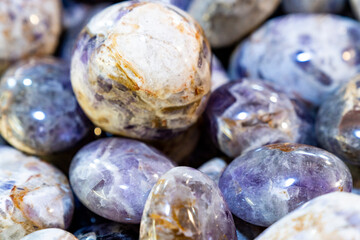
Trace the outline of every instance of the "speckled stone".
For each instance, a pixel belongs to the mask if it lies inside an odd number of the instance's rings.
[[[321,196],[310,201],[302,207],[289,214],[274,224],[258,237],[257,240],[293,240],[304,239],[335,240],[341,240],[360,239],[360,205],[359,207],[360,196],[354,194],[337,192],[335,193],[331,193]]]
[[[73,190],[82,203],[92,211],[101,216],[114,221],[128,223],[140,223],[142,213],[148,194],[153,186],[164,173],[174,167],[173,163],[167,158],[155,149],[143,143],[133,140],[117,138],[108,138],[98,140],[87,145],[78,152],[71,163],[70,170],[70,180]]]
[[[204,173],[216,183],[218,184],[219,180],[219,179],[221,175],[225,169],[227,165],[227,164],[223,159],[219,158],[214,158],[206,162],[198,168],[198,170]]]
[[[220,239],[230,239],[237,240],[235,227],[233,218],[224,200],[222,195],[215,182],[199,171],[188,167],[177,167],[172,169],[162,176],[153,188],[147,200],[141,221],[140,232],[140,240],[154,240],[158,239],[165,240],[188,239],[197,240]]]
[[[71,78],[74,91],[81,106],[94,124],[111,133],[121,135],[143,139],[162,139],[183,131],[195,123],[205,108],[211,87],[211,51],[206,39],[197,23],[187,14],[174,6],[157,3],[131,1],[113,5],[96,15],[81,32],[72,59],[72,65]]]
[[[46,57],[48,58],[34,58],[20,62],[8,69],[2,77],[0,84],[0,130],[3,137],[12,145],[25,152],[33,154],[44,155],[64,150],[72,147],[85,136],[89,129],[90,123],[77,103],[76,99],[72,90],[70,78],[70,71],[66,63],[54,58]]]
[[[1,214],[0,223],[0,239],[5,240],[16,240],[30,233],[40,229],[52,227],[65,228],[69,226],[72,217],[74,205],[72,193],[67,179],[64,174],[52,166],[34,157],[30,157],[10,147],[4,146],[0,146],[0,210]]]
[[[360,74],[340,89],[333,95],[326,99],[321,106],[317,116],[316,127],[317,138],[321,146],[325,149],[333,153],[343,160],[345,160],[353,164],[360,165]]]
[[[250,1],[246,0],[162,0],[160,1],[170,3],[181,8],[186,11],[196,19],[203,28],[210,42],[212,47],[223,47],[234,43],[254,29],[273,13],[279,4],[281,0],[269,0],[265,1],[261,0],[254,0]]]
[[[26,57],[52,54],[55,50],[61,30],[61,4],[60,0],[2,0],[0,3],[0,27],[0,73],[11,63],[15,61]]]
[[[78,240],[75,236],[68,232],[61,229],[53,228],[48,228],[50,229],[45,229],[34,232],[28,235],[21,239],[22,240]]]
[[[353,11],[353,12],[358,19],[360,19],[360,0],[350,0],[351,7]]]
[[[308,142],[311,137],[310,132],[313,128],[311,120],[304,118],[298,110],[297,103],[292,101],[284,94],[274,89],[270,85],[263,81],[252,79],[242,79],[224,85],[216,90],[211,96],[206,112],[210,133],[215,144],[227,155],[231,157],[236,157],[245,152],[270,143],[289,142],[297,142],[304,143]]]
[[[230,66],[230,77],[235,80],[243,76],[262,79],[274,83],[284,91],[291,95],[299,96],[315,105],[321,104],[327,96],[360,71],[360,62],[358,56],[360,52],[360,23],[349,18],[334,15],[318,14],[291,14],[270,20],[240,45],[233,54]]]
[[[117,240],[115,239],[122,240],[139,240],[139,228],[135,225],[127,225],[112,223],[107,223],[105,224],[94,225],[87,227],[83,228],[75,232],[75,236],[80,240]]]
[[[211,90],[212,92],[216,90],[219,87],[225,84],[230,82],[230,78],[228,76],[221,63],[217,58],[215,55],[213,55],[212,60],[212,67],[211,86]]]
[[[235,215],[244,220],[253,224],[261,226],[268,226],[306,202],[320,195],[336,191],[343,191],[350,192],[352,189],[352,178],[349,170],[343,162],[334,155],[324,150],[314,147],[305,145],[284,143],[268,145],[246,153],[234,160],[225,170],[219,181],[219,186],[228,204],[230,209]]]
[[[345,5],[345,0],[300,0],[302,1],[296,0],[285,0],[282,2],[283,10],[287,13],[338,13],[342,11]]]

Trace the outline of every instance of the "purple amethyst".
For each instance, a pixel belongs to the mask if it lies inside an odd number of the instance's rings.
[[[224,85],[215,91],[211,96],[206,112],[213,140],[224,153],[231,157],[235,157],[246,151],[271,143],[286,142],[295,142],[306,143],[310,141],[310,132],[313,127],[310,117],[308,120],[301,112],[302,108],[295,101],[291,101],[286,95],[274,89],[269,85],[263,81],[251,79],[243,79],[238,81],[232,82]]]
[[[273,144],[250,151],[235,159],[226,169],[220,179],[219,186],[222,191],[231,211],[237,216],[242,219],[253,224],[261,226],[268,226],[306,202],[316,197],[330,192],[339,191],[351,192],[352,188],[352,178],[349,170],[343,162],[334,155],[324,150],[315,147],[299,144],[283,143],[285,144]]]
[[[152,187],[163,174],[175,166],[174,164],[157,150],[138,141],[118,138],[108,138],[98,140],[89,144],[83,148],[77,153],[72,162],[70,168],[70,183],[76,195],[85,206],[97,214],[103,217],[114,221],[128,223],[139,223],[147,197]]]

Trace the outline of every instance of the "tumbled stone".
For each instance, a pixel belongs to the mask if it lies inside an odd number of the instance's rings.
[[[27,156],[20,152],[10,147],[4,146],[0,146],[0,210],[1,214],[0,223],[0,239],[7,240],[16,240],[30,233],[40,229],[52,227],[63,228],[67,228],[70,224],[73,212],[74,206],[72,193],[67,179],[64,174],[52,166],[34,157]]]
[[[231,211],[240,218],[250,223],[261,226],[268,226],[306,202],[320,195],[336,191],[343,191],[350,192],[352,189],[352,178],[349,170],[345,164],[338,158],[334,155],[324,150],[311,146],[296,144],[285,143],[269,145],[250,151],[235,159],[225,170],[219,181],[219,186],[228,204]]]
[[[128,223],[140,223],[143,210],[148,194],[153,186],[163,174],[169,170],[174,166],[172,162],[157,150],[145,144],[135,140],[116,138],[107,138],[98,140],[87,145],[77,153],[72,162],[70,168],[70,181],[74,192],[83,204],[92,211],[103,217],[114,221]]]
[[[271,226],[260,235],[256,240],[287,240],[310,239],[328,240],[331,239],[341,240],[360,239],[360,205],[359,207],[360,196],[354,194],[337,192],[335,193],[330,193],[316,198],[310,201],[302,207],[299,208],[278,221]]]
[[[233,54],[230,66],[230,78],[235,79],[243,77],[259,78],[273,83],[290,95],[299,96],[315,105],[319,105],[333,92],[357,73],[360,69],[360,62],[358,56],[360,52],[359,46],[360,42],[360,23],[349,18],[327,14],[291,14],[272,19],[255,32],[237,48]]]
[[[28,235],[21,239],[22,240],[78,240],[75,236],[68,232],[61,229],[53,228],[48,228],[50,229],[45,229],[34,232]]]
[[[285,12],[290,13],[323,13],[338,13],[342,11],[345,6],[345,0],[300,0],[302,1],[296,0],[284,0],[282,3],[283,8]]]
[[[292,101],[284,94],[276,90],[264,81],[252,79],[243,79],[226,84],[219,88],[212,94],[207,107],[206,114],[208,121],[208,128],[214,143],[227,155],[231,157],[236,157],[245,152],[270,143],[289,142],[295,142],[306,143],[311,142],[311,132],[313,129],[313,124],[310,119],[304,117],[296,101]]]
[[[152,240],[159,239],[164,240],[187,239],[197,240],[220,239],[237,239],[233,218],[224,200],[222,195],[215,182],[199,171],[188,167],[176,167],[169,171],[161,177],[152,190],[147,200],[141,221],[140,232],[140,240]]]
[[[321,106],[317,116],[316,127],[316,133],[318,141],[323,148],[333,153],[342,159],[354,164],[360,165],[360,76],[358,76],[340,89],[333,95],[326,99]]]
[[[225,169],[227,165],[227,164],[223,159],[219,158],[214,158],[206,162],[198,168],[198,170],[204,173],[216,183],[218,183],[221,175]]]
[[[81,229],[75,232],[75,236],[80,240],[117,240],[115,239],[124,240],[139,240],[139,228],[135,225],[128,225],[112,223],[103,223],[105,224],[92,225]]]
[[[0,128],[1,134],[10,144],[24,152],[40,155],[45,155],[65,150],[73,147],[87,134],[90,127],[90,123],[77,103],[75,96],[72,90],[70,78],[70,70],[66,63],[60,60],[49,57],[44,58],[33,58],[22,61],[9,68],[1,78],[0,87]]]
[[[202,27],[212,46],[215,47],[222,47],[233,44],[254,29],[273,13],[279,4],[281,0],[269,0],[265,1],[261,0],[254,0],[250,1],[246,0],[161,0],[159,1],[170,3],[186,11],[196,19]]]
[[[188,14],[173,6],[159,3],[128,1],[110,6],[93,17],[80,34],[72,57],[71,78],[74,91],[81,106],[93,123],[108,132],[115,134],[142,139],[153,140],[168,138],[184,131],[195,123],[204,110],[210,93],[211,83],[211,49],[199,25]]]
[[[4,0],[0,2],[0,24],[0,74],[11,63],[30,56],[45,56],[54,52],[58,42],[58,38],[61,31],[61,0]]]

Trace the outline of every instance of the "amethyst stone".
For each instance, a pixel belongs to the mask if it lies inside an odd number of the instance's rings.
[[[227,206],[220,191],[215,182],[199,171],[188,167],[177,167],[172,169],[162,176],[153,188],[147,200],[141,222],[140,231],[140,240],[154,240],[158,239],[165,240],[185,239],[204,240],[215,239],[213,240],[228,239],[237,240],[235,227],[232,215]]]
[[[174,167],[173,163],[167,158],[155,149],[144,144],[138,141],[118,138],[107,138],[98,140],[89,144],[83,148],[77,153],[72,162],[70,168],[70,179],[71,185],[76,195],[85,206],[97,214],[103,217],[114,221],[128,223],[139,223],[147,197],[152,187],[163,174]]]
[[[308,141],[309,133],[312,128],[312,124],[300,114],[297,104],[293,102],[284,94],[274,89],[269,85],[262,81],[250,79],[244,79],[223,85],[212,94],[206,112],[213,140],[224,153],[231,157],[235,157],[246,151],[271,143],[286,142],[297,142],[304,143]]]
[[[351,19],[334,15],[318,14],[291,14],[270,20],[240,45],[235,51],[232,58],[230,69],[230,74],[232,79],[243,77],[259,78],[273,83],[290,95],[298,96],[316,105],[321,104],[327,96],[360,71],[360,28],[360,23]]]
[[[46,58],[33,58],[19,63],[9,68],[2,77],[0,84],[0,131],[5,140],[15,147],[25,152],[40,155],[44,155],[64,150],[72,147],[86,135],[90,126],[89,122],[77,103],[76,99],[72,90],[70,78],[70,71],[66,63],[53,58],[48,57]]]
[[[360,165],[360,76],[358,76],[340,89],[333,95],[326,99],[321,106],[317,116],[316,131],[319,143],[325,149],[333,153],[342,159],[354,164]]]
[[[324,150],[314,147],[305,145],[285,143],[268,145],[246,153],[234,160],[226,169],[220,179],[219,186],[222,191],[231,211],[237,216],[242,219],[253,224],[261,226],[268,226],[311,199],[330,192],[339,191],[343,191],[350,192],[352,188],[352,178],[349,170],[343,162],[334,155]]]

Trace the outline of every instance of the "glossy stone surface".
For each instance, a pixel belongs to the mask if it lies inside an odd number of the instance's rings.
[[[221,175],[225,169],[227,165],[227,164],[223,159],[219,158],[214,158],[206,162],[198,168],[198,170],[204,173],[216,183],[218,183]]]
[[[74,205],[72,193],[67,179],[64,174],[57,169],[47,163],[41,161],[37,158],[28,156],[10,147],[4,146],[0,146],[0,210],[1,214],[0,223],[0,239],[7,240],[12,240],[19,239],[27,234],[40,229],[52,227],[65,228],[69,226],[72,217]]]
[[[103,217],[114,221],[128,223],[140,223],[142,213],[148,194],[153,186],[164,173],[174,167],[173,163],[167,158],[155,149],[143,143],[133,140],[117,138],[108,138],[98,140],[87,145],[77,153],[72,162],[70,168],[70,180],[73,190],[82,203],[93,212]]]
[[[110,133],[144,139],[163,139],[185,130],[197,121],[204,109],[210,92],[211,84],[210,68],[211,50],[199,26],[190,16],[173,6],[156,3],[131,1],[113,5],[96,15],[81,32],[72,59],[72,84],[79,103],[94,124],[99,126]]]
[[[139,230],[137,226],[135,225],[127,225],[112,223],[107,223],[105,224],[94,225],[87,227],[83,228],[75,232],[75,236],[80,240],[117,240],[115,239],[124,240],[138,240],[139,238]]]
[[[353,164],[360,165],[360,74],[340,89],[333,95],[326,99],[321,106],[317,116],[316,127],[316,132],[319,143],[325,149],[333,153],[343,160],[345,160]]]
[[[0,73],[11,63],[15,61],[26,57],[52,54],[55,50],[61,30],[61,4],[60,0],[2,0],[0,3],[0,15],[2,16],[0,20]]]
[[[285,0],[282,2],[283,10],[287,13],[320,13],[338,13],[342,11],[345,5],[345,0],[300,0],[302,1],[296,0]]]
[[[211,90],[212,92],[216,90],[219,87],[229,82],[230,82],[230,78],[228,76],[221,63],[217,58],[215,55],[213,55],[212,60],[212,65],[211,86]]]
[[[274,12],[281,0],[269,0],[265,1],[261,0],[254,0],[250,1],[246,0],[162,0],[160,1],[170,3],[181,8],[186,11],[196,19],[203,28],[210,42],[212,47],[223,47],[234,43],[254,29],[269,16]]]
[[[48,228],[50,229],[45,229],[34,232],[28,235],[21,239],[22,240],[78,240],[75,236],[68,232],[61,229],[53,228]]]
[[[274,224],[256,239],[259,240],[286,240],[309,239],[333,239],[339,240],[360,239],[360,221],[359,217],[360,213],[360,205],[359,207],[360,196],[354,194],[337,192],[324,195],[310,201],[302,207],[297,209]]]
[[[222,195],[215,182],[199,171],[188,167],[177,167],[172,169],[162,176],[153,188],[147,200],[141,221],[140,232],[140,240],[152,240],[159,239],[164,240],[187,239],[199,240],[216,239],[237,239],[233,218],[224,200]]]
[[[8,69],[2,77],[0,84],[0,130],[3,137],[12,145],[25,152],[33,154],[43,155],[61,151],[72,147],[85,136],[88,131],[90,125],[88,120],[77,103],[76,99],[72,90],[70,78],[70,71],[65,62],[52,58],[48,57],[46,58],[34,58],[20,62]]]
[[[352,188],[352,178],[349,170],[343,162],[334,155],[324,150],[314,147],[305,145],[284,143],[268,145],[246,153],[234,160],[225,170],[219,181],[219,186],[228,204],[230,209],[235,215],[244,220],[253,224],[261,226],[268,226],[306,202],[320,195],[336,191],[343,191],[350,192]]]
[[[237,157],[242,153],[270,143],[287,142],[298,142],[305,143],[309,137],[309,133],[312,129],[312,125],[297,112],[297,106],[284,94],[277,91],[264,81],[251,79],[243,79],[224,85],[212,93],[206,112],[210,131],[213,140],[224,153],[231,157]]]
[[[237,48],[233,54],[230,66],[230,78],[237,79],[244,76],[263,79],[274,83],[284,91],[291,95],[299,96],[315,105],[321,104],[325,98],[357,73],[360,69],[360,62],[358,58],[360,51],[359,47],[360,41],[360,23],[349,18],[333,15],[317,14],[291,14],[270,20],[254,33]],[[332,29],[337,29],[336,33]]]

